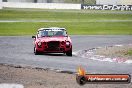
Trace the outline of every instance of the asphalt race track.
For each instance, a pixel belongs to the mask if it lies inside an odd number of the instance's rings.
[[[87,71],[87,72],[92,73],[125,73],[125,74],[127,73],[132,75],[132,64],[116,63],[108,62],[104,62],[92,60],[84,58],[81,58],[74,55],[71,57],[61,54],[52,54],[38,55],[34,55],[33,50],[33,38],[32,40],[31,36],[0,36],[0,63],[10,64],[17,65],[34,67],[47,68],[55,69],[66,70],[76,72],[78,67],[78,66],[82,65]],[[132,44],[132,36],[128,35],[94,35],[89,36],[81,35],[73,35],[75,36],[71,36],[73,45],[73,52],[76,52],[80,50],[88,49],[97,47],[114,45],[121,44]]]

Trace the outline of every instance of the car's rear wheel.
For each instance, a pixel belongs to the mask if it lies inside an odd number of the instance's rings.
[[[66,53],[67,56],[72,56],[72,49],[68,51]]]

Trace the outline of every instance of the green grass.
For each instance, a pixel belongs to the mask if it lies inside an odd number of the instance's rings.
[[[120,14],[117,13],[121,11],[98,11],[92,10],[94,11],[88,10],[50,10],[32,9],[2,9],[4,10],[0,10],[0,20],[23,20],[27,21],[32,20],[41,20],[54,21],[58,21],[56,22],[15,22],[11,23],[7,22],[0,22],[0,35],[4,36],[5,35],[31,35],[35,34],[38,28],[45,27],[66,27],[69,34],[90,35],[132,35],[132,14],[123,14],[128,12],[127,11]]]
[[[132,54],[132,50],[129,50],[126,55],[130,55],[131,57]]]
[[[0,35],[31,35],[35,34],[38,28],[43,27],[57,27],[55,26],[59,27],[63,27],[67,28],[68,33],[72,35],[74,34],[85,35],[122,35],[120,34],[125,35],[123,34],[127,35],[131,35],[132,33],[132,22],[123,22],[113,23],[101,22],[95,23],[97,22],[89,22],[91,23],[87,22],[18,22],[14,23],[0,23]],[[121,26],[118,26],[119,25]]]
[[[0,10],[0,20],[53,20],[57,21],[55,20],[71,21],[89,21],[93,20],[91,21],[102,20],[132,20],[132,14],[117,14],[117,12],[121,12],[119,11],[106,11],[90,10],[49,10],[33,9],[2,9],[4,10]],[[127,11],[125,12],[127,13]],[[103,12],[105,13],[102,13]]]

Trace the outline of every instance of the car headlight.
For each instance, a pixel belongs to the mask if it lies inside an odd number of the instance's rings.
[[[69,46],[70,44],[70,42],[68,40],[66,43],[66,46]]]
[[[41,46],[41,42],[39,40],[38,45],[39,46]]]

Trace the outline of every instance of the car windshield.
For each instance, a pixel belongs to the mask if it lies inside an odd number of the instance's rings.
[[[65,30],[63,29],[51,30],[53,29],[43,29],[45,30],[41,30],[39,33],[41,37],[46,37],[49,36],[47,37],[58,36],[67,36],[67,34]]]

